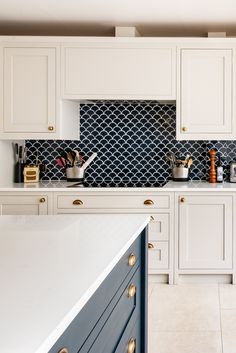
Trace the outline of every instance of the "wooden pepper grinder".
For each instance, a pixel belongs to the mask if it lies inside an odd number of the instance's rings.
[[[217,181],[217,176],[215,163],[216,161],[216,151],[213,149],[212,148],[209,152],[211,165],[210,164],[209,180],[210,183],[216,183]]]

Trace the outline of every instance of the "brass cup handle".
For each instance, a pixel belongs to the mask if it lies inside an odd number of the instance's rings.
[[[180,200],[181,203],[184,203],[186,201],[184,197],[181,197]]]
[[[131,283],[128,288],[128,298],[130,298],[134,297],[134,296],[136,293],[136,286],[132,283]]]
[[[45,203],[46,201],[47,200],[43,197],[39,199],[40,204],[41,203]]]
[[[60,349],[58,353],[69,353],[68,349],[64,347],[65,348]]]
[[[144,205],[154,205],[154,201],[150,199],[148,199],[144,201]]]
[[[136,258],[135,254],[131,253],[129,256],[128,260],[128,264],[129,266],[133,266],[135,263],[136,262]]]
[[[54,127],[52,126],[48,126],[48,130],[50,131],[54,131]]]
[[[73,203],[73,205],[83,205],[83,201],[79,200],[74,200]]]
[[[131,338],[130,339],[128,343],[128,346],[127,353],[134,353],[135,351],[136,345],[136,341],[133,337]]]
[[[153,244],[149,242],[148,245],[148,249],[154,249],[154,245]]]

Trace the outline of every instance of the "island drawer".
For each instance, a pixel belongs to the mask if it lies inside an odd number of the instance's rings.
[[[148,260],[148,264],[149,270],[164,269],[168,269],[169,265],[169,249],[168,251],[169,243],[167,242],[159,242],[153,241],[148,243],[149,252]]]
[[[113,301],[108,307],[104,313],[102,318],[93,330],[83,346],[79,351],[79,353],[88,353],[86,352],[95,353],[113,353],[122,336],[122,334],[130,321],[135,322],[140,314],[141,296],[141,290],[140,286],[141,280],[141,273],[138,269],[131,279],[122,286],[123,292],[120,289],[115,297],[118,300],[113,309]]]
[[[141,304],[141,276],[143,269],[141,271],[141,257],[144,252],[143,248],[146,237],[146,230],[144,230],[124,255],[115,267],[107,277],[85,306],[75,318],[66,330],[51,349],[48,353],[58,353],[62,347],[66,347],[70,353],[87,352],[84,348],[93,346],[97,338],[101,333],[104,326],[106,334],[102,338],[101,345],[106,337],[107,342],[111,340],[111,328],[118,337],[112,336],[112,340],[116,340],[116,345],[123,332],[125,323],[132,317],[136,317],[140,314]],[[136,293],[130,298],[127,296],[130,284],[136,285]],[[95,347],[99,350],[99,345],[97,340]],[[136,255],[136,260],[134,263],[134,257],[129,255]],[[128,262],[130,258],[132,260],[129,266]],[[105,325],[108,320],[109,324]],[[113,313],[115,309],[115,315]]]
[[[170,199],[169,195],[154,195],[156,196],[138,195],[84,195],[79,194],[75,195],[57,195],[57,208],[60,209],[102,209],[140,209],[144,210],[155,209],[165,209],[170,207]]]

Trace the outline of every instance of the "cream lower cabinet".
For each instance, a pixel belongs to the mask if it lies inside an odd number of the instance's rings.
[[[49,213],[50,205],[50,199],[49,195],[42,193],[38,194],[34,193],[28,194],[20,192],[22,193],[0,193],[0,215],[46,215]]]
[[[148,229],[148,248],[149,254],[148,259],[148,269],[150,275],[161,275],[168,276],[169,283],[173,283],[173,197],[173,193],[158,193],[152,194],[145,192],[124,193],[120,192],[119,193],[105,192],[104,191],[95,193],[83,192],[76,194],[72,192],[54,193],[54,214],[74,214],[99,213],[131,213],[140,213],[149,215],[151,218]]]
[[[216,194],[198,194],[182,193],[176,195],[177,214],[176,221],[176,232],[178,236],[176,239],[176,254],[177,252],[176,272],[180,274],[213,273],[233,273],[233,212],[234,196],[220,193]]]

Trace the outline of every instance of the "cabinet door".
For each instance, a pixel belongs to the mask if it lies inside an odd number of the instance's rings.
[[[179,51],[179,82],[178,87],[179,89],[177,101],[177,139],[213,139],[222,138],[226,139],[232,138],[234,133],[232,124],[233,118],[233,68],[233,49],[194,49],[186,48]]]
[[[124,43],[112,43],[92,43],[72,45],[64,45],[62,51],[63,98],[68,99],[140,99],[175,99],[175,47],[153,44],[144,44]]]
[[[3,114],[4,118],[3,127],[3,131],[11,133],[18,132],[35,132],[39,133],[44,132],[55,132],[56,106],[56,48],[14,47],[5,47],[3,60],[4,64],[3,68],[4,72],[4,96],[3,100],[4,110]]]
[[[18,195],[4,196],[0,195],[0,215],[47,215],[48,213],[47,200],[47,196],[32,195]]]
[[[232,247],[233,243],[232,238],[233,207],[232,196],[209,195],[205,196],[189,195],[182,195],[179,200],[179,269],[223,269],[232,268]]]

